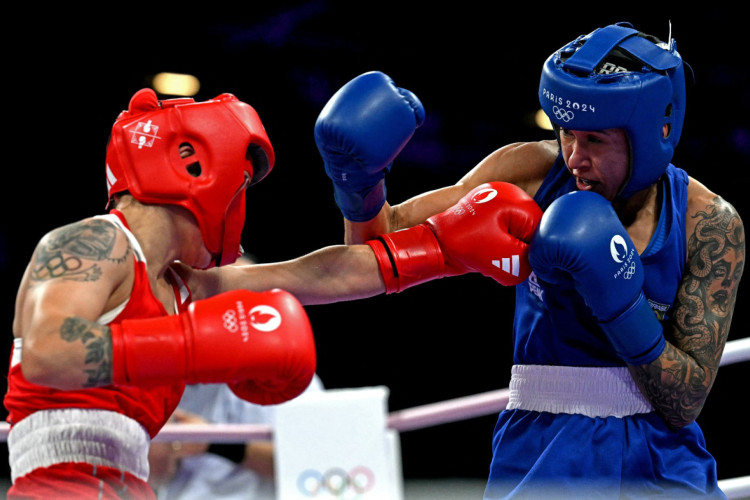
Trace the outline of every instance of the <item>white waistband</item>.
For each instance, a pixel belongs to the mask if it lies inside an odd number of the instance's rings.
[[[116,412],[90,409],[55,409],[35,412],[13,426],[7,437],[12,481],[38,468],[61,463],[79,462],[111,467],[127,472],[145,481],[149,475],[148,454],[150,439],[145,429],[134,420]]]
[[[528,365],[514,365],[511,370],[510,393],[507,409],[518,409],[542,412],[580,414],[590,417],[622,417],[635,414],[653,412],[653,407],[639,390],[626,367],[583,367]]]

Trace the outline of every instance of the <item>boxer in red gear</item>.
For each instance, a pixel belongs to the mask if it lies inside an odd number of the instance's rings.
[[[246,188],[262,179],[273,168],[274,152],[259,117],[251,107],[228,93],[202,103],[187,99],[160,100],[148,88],[135,94],[114,125],[107,155],[108,212],[51,230],[40,239],[19,286],[13,325],[14,343],[4,401],[11,427],[8,438],[12,485],[7,498],[106,499],[154,499],[153,491],[147,486],[149,442],[167,422],[180,399],[186,383],[226,383],[240,398],[267,405],[292,399],[304,391],[315,373],[316,357],[312,328],[302,305],[366,298],[387,291],[378,258],[369,244],[330,246],[292,260],[277,263],[236,266],[244,222]],[[410,249],[442,252],[450,275],[487,269],[486,255],[454,255],[463,231],[492,219],[488,203],[483,217],[458,221],[449,212],[426,233],[410,238]],[[502,255],[513,253],[530,228],[510,237],[502,223],[493,231],[484,231],[483,241]],[[522,219],[535,221],[538,208],[532,202]],[[433,271],[423,279],[442,278],[442,272]],[[401,251],[399,266],[407,259]]]
[[[11,429],[8,439],[13,484],[8,497],[103,498],[150,498],[153,494],[145,484],[148,474],[147,454],[149,440],[160,430],[178,403],[185,383],[226,382],[238,396],[261,405],[289,401],[304,391],[315,373],[316,357],[311,325],[300,303],[290,292],[266,287],[254,292],[223,278],[219,266],[232,263],[240,253],[240,240],[245,213],[245,188],[263,178],[273,165],[273,150],[255,110],[228,93],[198,104],[191,99],[158,100],[154,92],[146,89],[135,94],[114,125],[106,160],[110,212],[53,230],[41,240],[20,285],[14,322],[15,339],[5,404]]]

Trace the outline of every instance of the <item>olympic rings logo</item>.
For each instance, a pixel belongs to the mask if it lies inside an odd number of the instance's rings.
[[[630,266],[628,268],[624,274],[624,279],[631,279],[635,273],[636,269],[636,267],[635,262],[631,262]]]
[[[226,310],[222,316],[223,324],[224,328],[230,332],[237,332],[239,328],[238,324],[237,313],[235,310]]]
[[[375,483],[375,476],[371,469],[365,466],[358,466],[347,472],[341,468],[332,468],[324,473],[311,469],[303,471],[299,476],[297,482],[298,489],[304,496],[312,498],[320,495],[332,494],[339,498],[352,498],[356,495],[365,493],[373,488]]]
[[[573,112],[569,110],[564,109],[554,105],[553,110],[554,115],[557,119],[567,123],[572,120],[575,116]]]

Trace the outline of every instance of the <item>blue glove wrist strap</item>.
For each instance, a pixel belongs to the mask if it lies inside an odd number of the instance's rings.
[[[632,365],[641,365],[650,363],[660,356],[666,344],[661,324],[652,310],[642,291],[640,296],[630,308],[616,318],[600,325],[614,347],[616,352],[621,359]]]
[[[371,187],[355,192],[348,191],[343,189],[334,182],[334,196],[337,205],[346,219],[355,222],[365,222],[370,220],[376,216],[385,203],[386,197],[385,179],[381,179],[377,184]]]

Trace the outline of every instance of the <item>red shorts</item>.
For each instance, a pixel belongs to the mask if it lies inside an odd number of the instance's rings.
[[[37,469],[17,479],[9,490],[7,498],[11,500],[30,499],[56,499],[65,500],[70,499],[155,500],[156,496],[150,486],[142,480],[130,474],[114,468],[83,463],[65,463]]]

